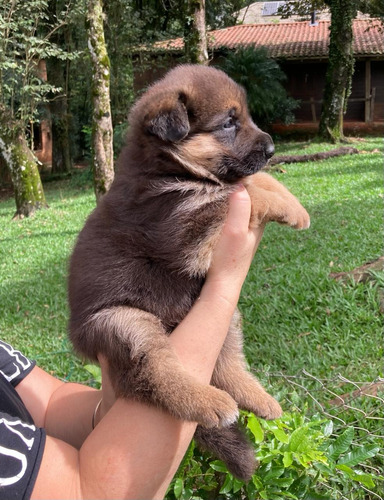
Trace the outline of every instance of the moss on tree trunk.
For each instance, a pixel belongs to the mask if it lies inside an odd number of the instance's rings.
[[[200,64],[208,64],[207,36],[206,33],[205,6],[205,0],[187,0],[188,10],[186,20],[184,41],[185,45],[185,54],[187,58],[191,63]]]
[[[356,0],[330,0],[326,3],[329,5],[332,19],[330,29],[329,59],[326,76],[326,81],[323,100],[323,106],[320,121],[318,135],[324,139],[333,142],[338,142],[344,140],[343,127],[343,117],[346,110],[347,100],[351,91],[351,86],[354,67],[354,59],[352,45],[353,37],[352,24],[357,12],[357,4]]]
[[[93,70],[92,92],[93,112],[92,142],[93,148],[93,160],[94,184],[96,199],[99,200],[109,189],[114,177],[113,150],[113,135],[112,120],[110,104],[110,64],[106,48],[104,34],[102,0],[88,0],[88,10],[86,23],[88,32],[88,45],[91,57]]]
[[[47,207],[43,188],[40,177],[36,160],[29,148],[23,134],[19,132],[5,134],[0,132],[0,153],[6,162],[12,181],[14,189],[16,205],[16,212],[13,218],[20,218],[32,216],[36,210]]]

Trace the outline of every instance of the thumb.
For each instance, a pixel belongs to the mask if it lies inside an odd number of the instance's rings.
[[[230,194],[228,212],[224,230],[236,233],[248,230],[251,213],[251,202],[249,194],[243,184],[238,184],[235,191]]]

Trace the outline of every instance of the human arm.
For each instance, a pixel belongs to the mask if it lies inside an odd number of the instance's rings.
[[[162,498],[193,436],[196,424],[179,420],[157,408],[130,400],[117,400],[78,450],[62,441],[48,436],[40,470],[32,498]],[[232,195],[229,213],[222,236],[214,253],[213,261],[199,299],[170,337],[170,341],[186,370],[202,382],[209,383],[217,357],[223,343],[246,275],[255,250],[263,232],[263,227],[253,231],[248,230],[250,207],[249,197],[243,188]],[[39,419],[45,411],[44,421],[60,428],[60,412],[56,411],[57,424],[51,424],[52,402],[66,401],[67,413],[87,422],[89,431],[92,413],[100,396],[92,391],[84,393],[88,402],[85,406],[74,403],[82,399],[79,394],[65,394],[65,388],[52,384],[53,392],[49,396],[49,389],[40,404]],[[103,374],[103,399],[105,394],[107,408],[112,402],[113,396],[108,388],[105,360],[101,359]]]

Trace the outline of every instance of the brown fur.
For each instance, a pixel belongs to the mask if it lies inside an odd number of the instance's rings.
[[[196,435],[204,447],[208,446],[224,460],[235,474],[248,480],[255,465],[252,450],[232,425],[237,419],[239,406],[265,418],[275,418],[281,415],[281,407],[246,370],[242,347],[242,334],[238,313],[234,317],[212,378],[212,385],[202,385],[184,371],[169,343],[168,336],[186,315],[199,294],[209,267],[212,252],[226,217],[229,195],[236,181],[244,182],[252,198],[252,224],[273,220],[299,228],[309,227],[309,216],[298,201],[279,183],[265,173],[258,173],[273,153],[273,144],[269,136],[257,128],[249,117],[244,91],[222,72],[212,68],[188,65],[176,68],[147,91],[131,111],[127,144],[120,158],[115,181],[81,231],[71,259],[69,280],[70,322],[70,337],[76,349],[86,357],[96,360],[98,353],[103,353],[110,361],[110,376],[118,396],[131,397],[158,405],[180,418],[198,422],[201,426]]]

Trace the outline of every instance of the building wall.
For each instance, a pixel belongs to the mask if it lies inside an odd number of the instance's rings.
[[[296,99],[301,101],[300,105],[295,112],[296,122],[305,122],[318,121],[321,113],[321,102],[325,85],[325,78],[327,66],[326,61],[322,62],[289,62],[281,63],[281,66],[287,77],[286,87],[289,94]],[[355,65],[355,71],[353,76],[352,89],[344,120],[361,122],[365,122],[365,97],[366,65],[365,61],[357,61]],[[376,94],[374,104],[373,121],[384,121],[384,66],[382,61],[371,61],[371,88],[376,88]]]
[[[310,20],[310,14],[309,14],[303,18],[303,16],[294,16],[284,19],[277,15],[267,16],[263,15],[263,11],[265,4],[275,4],[279,2],[255,2],[244,8],[239,11],[237,18],[238,23],[243,24],[250,24],[261,23],[265,24],[274,23],[283,23]],[[316,21],[330,20],[330,14],[329,9],[325,9],[316,11]],[[359,12],[357,18],[361,19],[370,17],[366,14],[363,14]]]
[[[288,18],[284,19],[277,15],[273,15],[269,16],[263,15],[263,11],[265,3],[278,3],[276,2],[256,2],[240,10],[237,18],[238,22],[242,24],[268,23],[283,23],[301,21],[310,19],[310,15],[303,18],[302,16],[292,16]],[[316,12],[316,20],[329,20],[330,16],[328,10]]]
[[[384,121],[384,61],[371,61],[371,89],[375,88],[376,92],[374,104],[374,114],[373,112],[374,121]]]
[[[298,123],[318,122],[320,118],[327,66],[327,60],[320,61],[290,61],[280,62],[280,66],[287,76],[287,80],[285,85],[289,95],[300,101],[300,105],[295,111],[295,118]],[[344,118],[345,122],[365,122],[365,81],[366,61],[357,61],[353,78],[352,91],[350,99],[362,99],[358,101],[349,101],[346,114]],[[180,57],[170,54],[153,60],[145,71],[136,74],[135,81],[135,90],[143,90],[149,84],[163,76],[168,69],[180,63]],[[383,61],[371,61],[371,89],[375,88],[376,92],[374,105],[373,122],[384,121],[384,66]],[[217,65],[221,58],[217,53],[210,64]]]

